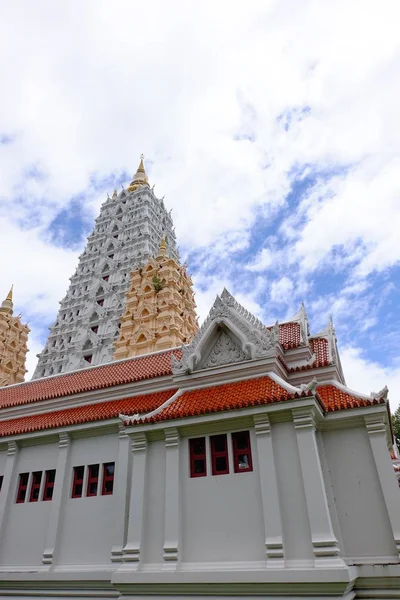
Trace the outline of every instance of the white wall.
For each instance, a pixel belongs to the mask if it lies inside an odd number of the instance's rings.
[[[207,443],[207,477],[189,478],[189,447],[188,439],[182,439],[180,448],[183,539],[183,560],[189,562],[238,561],[264,561],[265,555],[262,505],[258,470],[258,459],[256,451],[256,443],[252,431],[251,440],[253,467],[253,472],[234,473],[232,453],[230,456],[230,473],[226,475],[211,475],[210,447]],[[230,434],[228,434],[228,446],[231,451]],[[221,433],[227,432],[221,429]]]
[[[39,471],[43,471],[56,468],[58,448],[57,444],[43,444],[41,445],[21,448],[16,459],[16,468],[11,482],[10,499],[5,520],[3,534],[0,541],[0,565],[41,566],[48,520],[51,508],[51,501],[40,501],[32,503],[28,502],[29,487],[27,491],[25,503],[15,504],[20,473]]]
[[[151,563],[163,563],[164,529],[165,521],[164,517],[165,511],[165,465],[166,461],[165,446],[164,440],[153,441],[148,444],[145,484],[145,501],[144,532],[142,546],[142,558],[144,562]]]
[[[340,526],[343,538],[345,554],[356,561],[358,557],[392,557],[397,560],[397,553],[387,512],[366,429],[362,427],[330,431],[323,433],[324,446],[332,484]]]
[[[285,559],[291,561],[302,561],[311,563],[313,556],[311,541],[311,534],[298,451],[295,429],[292,422],[274,423],[272,429],[273,449],[277,475],[278,491],[281,513]]]
[[[68,491],[63,500],[61,511],[61,528],[59,540],[59,550],[56,554],[56,563],[66,565],[78,565],[109,564],[115,515],[114,507],[115,503],[115,494],[106,496],[71,498],[72,480],[72,471],[75,466],[103,463],[116,461],[118,446],[118,434],[71,440],[71,451],[65,476],[69,479]]]

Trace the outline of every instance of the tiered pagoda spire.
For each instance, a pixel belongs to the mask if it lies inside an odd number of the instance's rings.
[[[179,265],[177,261],[168,256],[166,240],[163,235],[157,257],[151,258],[143,268],[136,269],[131,273],[130,288],[127,296],[125,312],[121,319],[120,337],[115,343],[114,360],[122,359],[147,353],[164,350],[191,342],[198,329],[192,281],[184,265]]]
[[[114,343],[119,337],[120,320],[125,310],[125,296],[130,286],[130,272],[146,263],[151,256],[157,256],[163,234],[168,247],[168,257],[176,261],[179,259],[172,219],[162,200],[157,198],[150,187],[142,156],[137,170],[128,189],[123,189],[118,195],[117,191],[103,203],[93,231],[82,254],[66,295],[60,303],[60,309],[43,351],[38,355],[39,361],[33,377],[38,378],[112,361]]]
[[[27,325],[22,324],[20,317],[13,315],[13,288],[12,286],[6,298],[2,303],[0,309],[0,387],[16,383],[23,382],[26,371],[25,364],[27,349],[27,340],[30,329]]]

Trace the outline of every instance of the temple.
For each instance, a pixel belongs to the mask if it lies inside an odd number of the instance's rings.
[[[81,256],[75,273],[71,278],[66,296],[61,300],[58,314],[43,351],[38,356],[39,360],[33,378],[39,378],[107,362],[112,360],[115,340],[119,338],[120,319],[125,310],[125,295],[130,286],[130,273],[133,268],[139,268],[149,257],[156,256],[163,236],[167,247],[167,256],[179,262],[174,229],[170,213],[166,210],[163,200],[158,199],[149,184],[142,157],[136,173],[127,189],[120,192],[115,191],[112,197],[107,199],[102,206],[93,231]]]
[[[400,521],[398,481],[391,462],[400,463],[392,432],[387,387],[368,396],[347,388],[332,320],[323,330],[313,334],[304,305],[286,322],[265,325],[225,289],[217,296],[200,328],[197,324],[192,280],[178,258],[172,224],[151,190],[142,160],[129,188],[106,201],[40,359],[35,380],[0,387],[0,598],[53,599],[97,598],[166,600],[170,598],[271,598],[314,599],[400,598]],[[11,319],[12,299],[6,299],[0,312]],[[110,256],[103,251],[112,238],[116,241]]]

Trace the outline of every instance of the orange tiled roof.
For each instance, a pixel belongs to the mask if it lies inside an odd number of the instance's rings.
[[[0,389],[0,408],[5,408],[37,401],[55,398],[109,387],[171,374],[171,355],[173,354],[180,360],[182,351],[178,349],[138,357],[119,362],[102,365],[70,373],[28,382],[14,386],[5,387]]]
[[[313,367],[319,367],[326,366],[330,364],[329,356],[328,341],[326,338],[311,338],[309,342],[311,350],[316,356],[316,360],[313,365]]]
[[[185,392],[167,407],[148,421],[145,418],[144,422],[150,422],[166,420],[217,412],[244,408],[252,406],[261,405],[292,399],[300,395],[291,393],[267,376],[259,378],[230,383],[208,388],[204,388]]]
[[[73,425],[110,419],[118,417],[120,413],[127,414],[131,414],[147,412],[154,410],[159,407],[177,391],[174,389],[165,391],[113,401],[109,401],[67,409],[1,421],[0,424],[0,435],[1,437],[68,426]]]
[[[317,393],[324,408],[328,412],[368,406],[385,403],[385,400],[382,398],[378,400],[371,400],[358,397],[351,394],[331,384],[321,385],[317,387]]]
[[[300,344],[300,324],[297,322],[291,322],[287,323],[279,324],[279,340],[284,349],[288,349],[297,348]]]

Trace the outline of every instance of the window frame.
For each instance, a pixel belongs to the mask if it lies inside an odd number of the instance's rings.
[[[102,478],[101,494],[102,496],[113,495],[114,488],[115,466],[115,462],[109,462],[107,463],[103,463]],[[111,481],[112,483],[112,490],[107,492],[106,488],[106,484]],[[111,466],[112,465],[113,467],[113,471],[112,475],[108,475],[107,472],[107,467]]]
[[[71,498],[82,498],[83,492],[83,488],[85,472],[85,467],[84,465],[80,465],[73,468],[73,481],[72,485]],[[80,494],[76,492],[76,488],[77,484],[82,486]],[[83,469],[82,476],[81,478],[77,476],[78,474],[78,469]]]
[[[232,443],[232,447],[234,467],[234,473],[241,473],[253,471],[251,444],[250,431],[240,431],[231,433]],[[247,439],[247,446],[244,448],[238,448],[237,441],[239,435],[246,435]],[[239,455],[247,455],[248,459],[248,467],[244,468],[239,468]]]
[[[189,439],[189,451],[190,473],[190,477],[193,478],[203,477],[207,476],[207,453],[206,436],[201,436],[203,437],[198,437]],[[195,443],[199,441],[199,440],[203,440],[204,444],[204,453],[195,453],[194,450]],[[200,473],[196,473],[195,468],[195,460],[204,460],[204,471]]]
[[[16,503],[25,503],[26,499],[27,491],[29,480],[29,472],[25,473],[20,473],[19,476],[18,488],[17,489]],[[23,477],[25,477],[26,475],[26,483],[23,483]],[[21,498],[21,492],[25,492],[23,498]]]
[[[53,499],[54,489],[56,474],[56,469],[45,470],[45,479],[43,491],[42,496],[42,501],[50,501]],[[49,477],[51,473],[54,473],[54,477],[53,481],[49,481]],[[48,490],[52,490],[50,498],[46,497]]]
[[[227,433],[210,436],[211,461],[212,467],[212,476],[219,475],[229,474],[229,455],[228,442],[228,438]],[[215,442],[217,438],[225,438],[225,449],[222,451],[217,451],[215,448]],[[226,458],[226,469],[222,471],[217,470],[216,466],[218,458]]]
[[[88,465],[88,473],[86,489],[86,497],[95,497],[98,495],[99,487],[99,481],[100,465],[101,464],[98,463],[94,464]],[[94,483],[96,484],[96,490],[93,494],[90,490],[90,486]],[[96,466],[97,468],[97,475],[93,475],[92,471]]]
[[[32,473],[30,487],[29,501],[30,503],[39,502],[40,496],[40,489],[42,481],[43,473],[43,471],[36,471]],[[37,492],[37,497],[34,497],[36,490]]]

